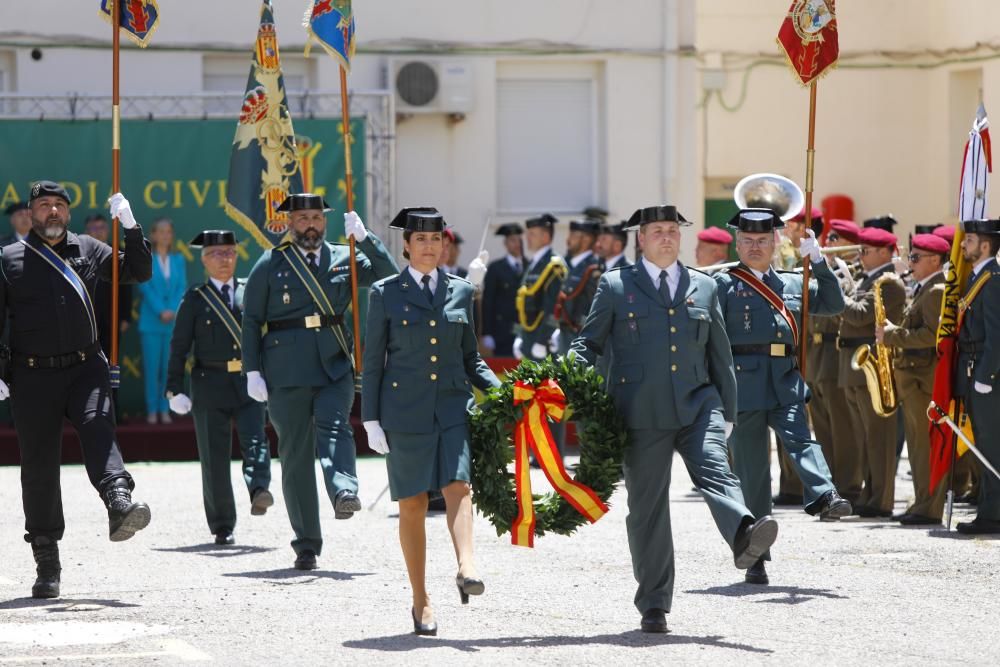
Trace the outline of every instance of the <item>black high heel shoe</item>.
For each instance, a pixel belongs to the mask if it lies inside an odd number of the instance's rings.
[[[459,574],[456,577],[456,583],[462,604],[468,604],[470,595],[482,595],[485,590],[485,584],[481,579],[471,578],[466,578]]]
[[[415,609],[411,607],[411,617],[413,621],[414,633],[419,636],[436,636],[437,632],[437,625],[435,621],[427,624],[421,623],[417,618],[415,614]]]

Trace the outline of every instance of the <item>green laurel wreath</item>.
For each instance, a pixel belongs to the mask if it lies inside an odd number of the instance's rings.
[[[492,389],[470,417],[471,477],[474,505],[496,528],[498,535],[508,533],[518,513],[513,472],[507,472],[514,460],[513,427],[522,415],[522,407],[513,405],[513,385],[520,380],[536,386],[547,378],[556,380],[566,396],[567,409],[564,421],[568,418],[575,422],[581,446],[581,458],[575,474],[576,481],[589,486],[606,504],[621,476],[621,467],[627,445],[627,434],[624,422],[605,390],[605,382],[593,368],[576,363],[571,356],[556,360],[549,357],[540,362],[525,361],[507,374],[501,387]],[[563,535],[570,535],[587,520],[553,490],[545,495],[533,494],[536,517],[535,534],[541,536],[548,532]]]

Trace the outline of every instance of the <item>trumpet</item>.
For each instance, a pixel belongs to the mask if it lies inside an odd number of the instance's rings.
[[[835,255],[841,253],[859,252],[862,245],[849,245],[851,246],[829,247],[820,248],[820,253],[824,255]],[[732,268],[741,264],[738,261],[730,262],[706,266],[696,267],[696,270],[709,273],[721,270]]]

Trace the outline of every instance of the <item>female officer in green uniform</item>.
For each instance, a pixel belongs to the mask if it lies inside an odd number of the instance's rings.
[[[473,385],[485,391],[500,383],[479,355],[472,317],[474,288],[470,282],[436,269],[443,242],[444,219],[434,208],[403,208],[389,226],[403,230],[404,256],[412,262],[397,275],[375,282],[370,291],[362,383],[362,417],[371,449],[386,455],[391,497],[399,502],[400,541],[413,593],[412,617],[415,634],[435,635],[437,628],[425,585],[427,491],[440,489],[446,501],[448,522],[459,565],[456,581],[463,604],[485,590],[473,560],[473,516],[470,492],[470,454],[467,412],[473,401]]]

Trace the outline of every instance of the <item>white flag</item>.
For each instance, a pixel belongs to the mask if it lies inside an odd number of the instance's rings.
[[[980,103],[965,151],[958,209],[959,221],[987,219],[988,176],[991,171],[991,155],[987,116],[984,106]]]

